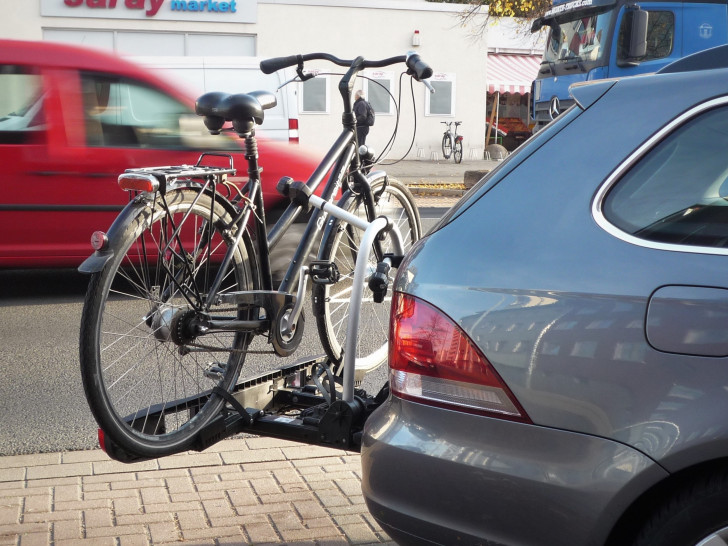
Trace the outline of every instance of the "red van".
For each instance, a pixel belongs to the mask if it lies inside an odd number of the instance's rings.
[[[232,153],[239,176],[234,181],[244,182],[247,170],[240,139],[209,135],[193,109],[195,99],[147,70],[113,55],[73,46],[53,43],[0,40],[0,268],[76,267],[91,253],[90,238],[93,231],[107,228],[129,198],[117,185],[117,178],[126,168],[161,165],[194,164],[203,150]],[[283,175],[305,180],[316,164],[292,143],[260,139],[259,143],[265,204],[268,210],[284,205],[274,186]]]

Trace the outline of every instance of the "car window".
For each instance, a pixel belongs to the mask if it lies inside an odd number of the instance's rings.
[[[679,127],[650,151],[614,185],[605,198],[603,212],[605,218],[624,232],[644,240],[673,244],[724,248],[728,247],[728,156],[725,151],[728,147],[728,107],[723,106],[704,113]]]
[[[629,58],[628,53],[628,39],[632,31],[632,11],[628,12],[623,18],[618,37],[618,60],[626,60],[642,62],[667,57],[672,53],[675,29],[674,14],[670,11],[661,11],[649,10],[647,33],[647,46],[645,55],[638,58]]]
[[[0,143],[9,144],[17,144],[31,142],[38,139],[44,133],[45,125],[41,76],[26,67],[11,65],[0,65]]]
[[[200,117],[196,116],[192,110],[172,97],[139,82],[92,73],[81,73],[81,80],[87,145],[95,147],[137,147],[170,149],[191,148],[214,149],[236,149],[230,138],[209,135]]]

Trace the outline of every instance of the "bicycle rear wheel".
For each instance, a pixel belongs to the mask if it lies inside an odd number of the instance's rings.
[[[448,132],[443,135],[442,144],[442,149],[444,159],[449,159],[452,153],[452,141],[451,136],[449,132]]]
[[[355,265],[362,233],[343,221],[332,218],[333,228],[321,243],[320,259],[335,263],[341,275],[339,282],[331,285],[314,285],[313,292],[314,312],[321,341],[327,356],[338,365],[342,362],[349,317],[349,309]],[[391,286],[383,303],[376,303],[368,286],[368,277],[376,271],[376,256],[372,250],[369,259],[368,274],[365,282],[360,315],[361,334],[357,340],[356,366],[371,369],[387,360],[387,344],[391,298]],[[385,184],[383,178],[372,184],[372,191],[375,198],[375,217],[385,215],[399,227],[405,252],[421,235],[421,224],[419,214],[412,195],[406,187],[398,181],[391,179]],[[349,193],[342,198],[339,206],[366,219],[362,196]],[[392,251],[392,239],[388,236],[382,243],[384,253]],[[393,268],[390,272],[390,280],[397,271]],[[337,366],[337,372],[341,373],[343,367]]]
[[[454,149],[453,154],[454,152],[454,159],[456,163],[461,163],[462,159],[463,150],[462,141],[460,140],[456,140],[455,142]]]
[[[91,410],[104,434],[129,454],[140,457],[157,457],[177,452],[190,446],[199,430],[220,412],[224,399],[210,391],[217,386],[231,392],[235,385],[252,335],[248,333],[205,330],[205,320],[212,319],[251,319],[256,310],[237,307],[212,306],[208,312],[203,306],[222,257],[232,241],[231,224],[233,211],[208,195],[189,190],[168,193],[164,202],[159,198],[153,204],[141,205],[125,226],[114,255],[101,272],[92,275],[86,296],[80,334],[80,363],[85,392]],[[218,293],[259,288],[259,280],[256,255],[245,233]]]

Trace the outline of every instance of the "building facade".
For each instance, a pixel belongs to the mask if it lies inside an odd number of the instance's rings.
[[[482,35],[479,25],[461,21],[462,5],[412,0],[201,0],[26,0],[7,4],[0,22],[0,36],[17,39],[61,41],[99,47],[129,56],[205,57],[252,56],[263,58],[324,51],[342,58],[378,59],[416,51],[433,69],[434,95],[421,84],[412,85],[399,66],[370,72],[356,86],[364,90],[378,113],[367,142],[379,151],[385,148],[395,134],[389,157],[430,157],[439,150],[444,121],[463,121],[458,131],[464,135],[465,155],[477,156],[484,148],[486,128],[487,50],[497,46]],[[342,69],[326,63],[312,63],[306,68],[319,70],[319,76],[303,84],[294,82],[298,113],[301,145],[322,149],[328,147],[340,130],[341,99],[336,86]],[[395,103],[386,90],[400,102],[399,120]]]

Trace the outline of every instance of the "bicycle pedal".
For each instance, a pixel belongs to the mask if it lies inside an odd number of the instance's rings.
[[[317,284],[328,285],[336,283],[340,280],[340,273],[337,266],[334,262],[320,261],[312,261],[309,266],[309,273],[313,283]]]

